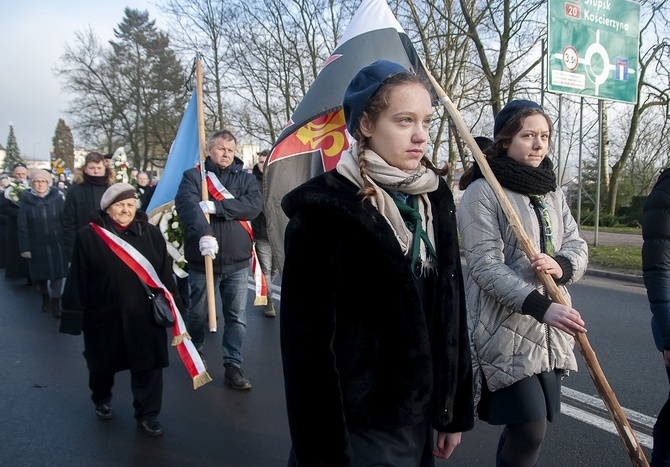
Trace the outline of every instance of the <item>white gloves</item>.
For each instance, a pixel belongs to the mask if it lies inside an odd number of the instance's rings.
[[[21,252],[20,255],[23,258],[30,259],[32,258],[30,250],[26,252]]]
[[[218,243],[215,237],[211,236],[202,236],[199,241],[199,248],[202,256],[209,256],[213,259],[215,259],[217,252],[218,254],[219,247]]]
[[[215,203],[212,201],[200,201],[199,204],[200,207],[205,214],[216,214],[216,210]]]

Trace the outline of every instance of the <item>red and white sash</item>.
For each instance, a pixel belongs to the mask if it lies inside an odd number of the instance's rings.
[[[250,221],[238,220],[248,233],[252,241],[252,272],[255,283],[255,293],[254,306],[261,306],[267,304],[267,286],[265,277],[258,262],[255,247],[255,243]],[[207,184],[209,193],[215,200],[220,201],[224,199],[234,199],[235,197],[224,186],[213,172],[207,170]]]
[[[186,368],[193,380],[195,389],[211,381],[200,356],[192,342],[180,313],[174,301],[172,293],[165,287],[151,263],[135,248],[121,238],[91,221],[90,225],[99,235],[107,246],[143,281],[149,286],[161,290],[169,301],[171,310],[173,314],[175,323],[172,329],[173,338],[172,346],[176,346],[179,354]]]

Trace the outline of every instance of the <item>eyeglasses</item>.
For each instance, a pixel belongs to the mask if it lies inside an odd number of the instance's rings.
[[[39,179],[38,180],[34,180],[33,183],[41,183],[48,184],[48,181]]]

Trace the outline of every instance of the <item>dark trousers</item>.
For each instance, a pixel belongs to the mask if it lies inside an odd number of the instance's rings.
[[[136,372],[131,372],[131,389],[133,396],[134,417],[139,421],[154,419],[158,416],[161,408],[163,383],[162,374],[162,368]],[[95,373],[89,372],[89,387],[91,390],[91,398],[96,407],[101,404],[109,404],[112,399],[112,388],[114,384],[114,373],[108,374]]]
[[[658,416],[653,429],[653,447],[650,465],[652,467],[666,467],[670,466],[670,393]],[[669,382],[670,382],[670,368],[665,367]]]
[[[349,436],[353,457],[351,466],[356,467],[389,466],[435,467],[435,459],[432,453],[433,445],[433,430],[430,421],[427,417],[424,421],[414,426],[401,427],[390,430],[362,429],[349,429]],[[296,467],[298,463],[292,446],[286,467]]]

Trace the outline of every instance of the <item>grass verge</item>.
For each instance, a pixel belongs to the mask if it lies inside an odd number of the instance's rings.
[[[603,245],[595,246],[589,245],[589,265],[596,268],[599,266],[604,268],[633,273],[641,273],[642,268],[641,257],[641,247],[631,247],[608,245]]]

